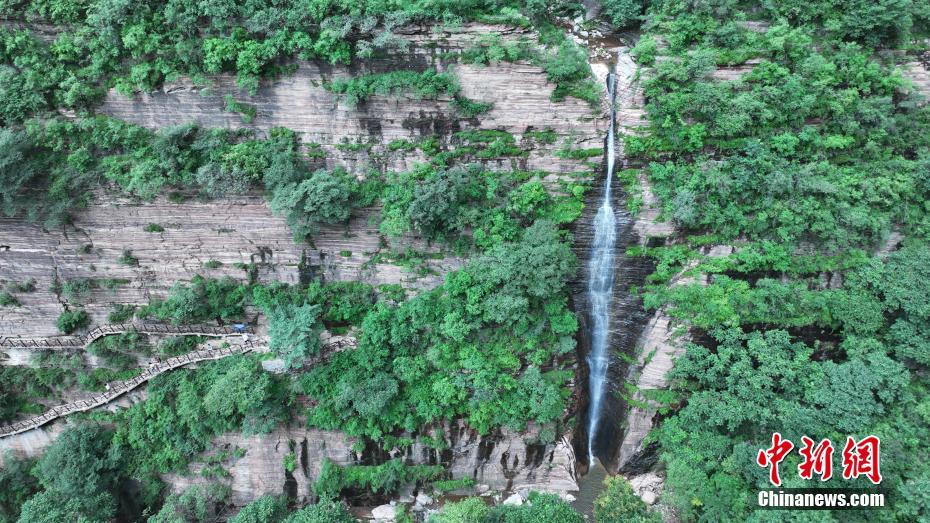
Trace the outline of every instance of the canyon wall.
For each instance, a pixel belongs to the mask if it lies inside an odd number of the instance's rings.
[[[205,202],[193,197],[176,204],[163,196],[143,202],[102,189],[87,209],[76,214],[73,226],[51,232],[18,219],[0,219],[0,282],[36,281],[35,292],[16,294],[21,307],[0,307],[0,336],[48,336],[56,334],[55,319],[67,307],[84,306],[95,324],[103,323],[113,304],[143,304],[153,297],[163,297],[174,283],[190,280],[196,274],[247,279],[247,269],[260,281],[297,282],[303,267],[306,277],[321,276],[333,280],[360,280],[376,285],[396,282],[412,289],[434,287],[444,273],[461,266],[461,259],[436,253],[439,249],[416,238],[387,239],[378,233],[378,208],[357,211],[347,226],[325,227],[310,245],[295,243],[283,220],[273,215],[259,194],[233,195]],[[553,87],[540,67],[526,63],[503,63],[487,66],[454,65],[463,95],[495,106],[479,118],[459,118],[447,99],[423,100],[405,96],[375,96],[354,108],[321,87],[328,80],[367,72],[405,69],[450,68],[442,58],[475,42],[490,26],[471,25],[451,31],[414,31],[404,35],[412,42],[407,53],[365,62],[365,67],[336,67],[323,63],[299,62],[295,73],[264,82],[253,97],[237,88],[232,75],[213,77],[211,87],[198,87],[184,80],[152,93],[126,97],[111,91],[99,111],[153,129],[193,122],[212,127],[251,128],[260,135],[274,127],[285,126],[297,131],[305,144],[317,143],[326,155],[318,166],[342,166],[361,179],[372,171],[406,169],[425,159],[420,151],[389,150],[388,144],[396,140],[416,141],[434,136],[446,147],[456,130],[491,129],[510,132],[528,151],[526,156],[486,160],[490,168],[544,170],[551,185],[568,174],[590,171],[583,161],[558,157],[557,152],[562,147],[580,148],[598,144],[607,119],[579,99],[551,102]],[[73,300],[52,290],[56,280],[94,279],[99,285],[87,295]],[[409,249],[434,253],[412,269],[373,255]],[[242,123],[240,115],[223,111],[226,93],[256,107],[259,115],[249,124]],[[559,137],[555,144],[527,144],[526,131],[552,129]],[[122,265],[118,260],[125,250],[140,260],[137,267]],[[531,33],[496,27],[508,38],[532,38]],[[163,226],[164,232],[148,233],[142,230],[151,223]]]
[[[50,231],[17,219],[0,219],[0,280],[20,283],[35,279],[36,291],[15,294],[22,306],[0,308],[0,336],[56,336],[55,320],[65,308],[83,307],[92,316],[91,327],[104,323],[114,304],[144,304],[154,297],[164,297],[175,283],[188,281],[196,275],[294,283],[318,275],[330,280],[359,280],[374,284],[400,284],[413,291],[438,285],[443,275],[464,262],[415,237],[388,239],[378,232],[378,208],[358,210],[347,225],[323,228],[310,244],[295,243],[284,221],[271,213],[261,194],[255,193],[203,200],[190,193],[182,199],[160,196],[152,201],[139,201],[106,187],[95,194],[89,207],[75,215],[73,227]],[[110,91],[100,112],[155,129],[192,122],[211,127],[252,128],[259,136],[280,125],[298,132],[304,144],[318,144],[325,154],[318,167],[342,167],[361,179],[374,171],[407,169],[425,159],[420,151],[389,150],[388,144],[396,140],[418,141],[436,136],[446,148],[460,129],[491,129],[509,132],[528,151],[525,156],[484,160],[491,168],[541,170],[552,188],[559,179],[594,176],[584,161],[559,157],[558,149],[600,146],[608,118],[580,100],[550,101],[554,87],[539,66],[526,63],[504,63],[487,66],[454,65],[462,94],[476,101],[494,103],[492,110],[476,119],[456,116],[448,97],[425,101],[404,95],[378,96],[351,108],[321,86],[330,79],[374,71],[448,69],[443,56],[472,44],[490,27],[471,24],[451,31],[414,31],[405,35],[413,42],[408,53],[373,60],[360,67],[334,67],[324,63],[299,62],[294,73],[263,83],[253,97],[237,88],[233,76],[217,76],[207,89],[183,80],[155,92],[126,97]],[[519,433],[505,430],[482,436],[458,423],[444,428],[452,448],[441,452],[417,444],[399,453],[415,463],[443,463],[455,478],[473,477],[479,492],[537,490],[565,492],[576,489],[574,449],[565,440],[536,444],[534,428]],[[351,442],[341,433],[304,428],[299,424],[259,436],[223,435],[207,454],[238,446],[245,450],[244,457],[226,463],[235,504],[245,504],[264,494],[292,493],[305,500],[324,457],[341,464],[360,463],[368,458],[351,450]],[[41,428],[0,441],[0,448],[38,455],[70,421],[60,420]],[[408,248],[433,253],[414,268],[374,255]],[[226,93],[257,108],[257,118],[245,125],[238,114],[223,111]],[[65,297],[55,283],[92,278],[98,285],[83,297]],[[551,130],[559,136],[555,144],[530,143],[526,132]],[[166,477],[176,490],[202,479],[196,474]],[[293,451],[298,455],[298,469],[289,473],[282,465],[283,457]],[[142,390],[105,408],[124,406],[145,397]],[[507,28],[505,38],[536,38],[530,33]],[[137,267],[119,262],[125,251],[138,259]],[[162,232],[144,232],[145,226],[155,223],[164,228]]]

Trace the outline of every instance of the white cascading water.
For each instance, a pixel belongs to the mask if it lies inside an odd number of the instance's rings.
[[[609,307],[612,294],[614,278],[614,253],[616,238],[616,221],[611,202],[611,189],[615,157],[614,129],[615,125],[616,74],[610,73],[607,78],[609,96],[611,105],[610,116],[610,125],[607,138],[607,162],[606,177],[602,202],[594,220],[594,239],[589,259],[588,292],[591,309],[590,314],[592,323],[591,340],[591,349],[587,358],[589,370],[589,387],[588,438],[589,464],[594,458],[594,445],[600,420],[609,362],[608,344],[609,334]]]

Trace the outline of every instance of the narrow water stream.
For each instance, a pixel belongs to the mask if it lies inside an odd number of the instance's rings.
[[[600,422],[610,359],[608,343],[610,332],[610,304],[613,293],[614,277],[614,256],[616,240],[616,219],[611,201],[611,190],[615,158],[615,139],[614,132],[616,115],[615,102],[617,81],[615,72],[610,72],[607,77],[608,91],[611,105],[610,118],[606,147],[607,153],[606,177],[601,204],[594,219],[594,236],[589,259],[589,276],[587,292],[589,296],[591,325],[591,348],[587,358],[589,373],[589,405],[587,433],[588,437],[588,452],[589,464],[594,462],[594,450]]]

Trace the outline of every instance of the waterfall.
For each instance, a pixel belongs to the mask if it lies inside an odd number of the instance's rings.
[[[611,105],[610,114],[610,125],[607,138],[607,168],[602,201],[594,220],[594,239],[589,259],[588,292],[592,327],[591,338],[591,348],[587,358],[589,370],[589,392],[590,400],[588,416],[588,440],[589,462],[593,462],[595,441],[600,419],[609,361],[608,343],[609,335],[609,308],[612,295],[614,278],[614,254],[616,239],[616,221],[611,201],[611,189],[615,158],[615,141],[614,137],[615,117],[616,74],[612,72],[607,76],[608,90]]]

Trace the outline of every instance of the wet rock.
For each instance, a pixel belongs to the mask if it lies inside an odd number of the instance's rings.
[[[430,505],[434,502],[433,498],[426,494],[421,492],[416,495],[415,502],[417,507],[424,507]]]

